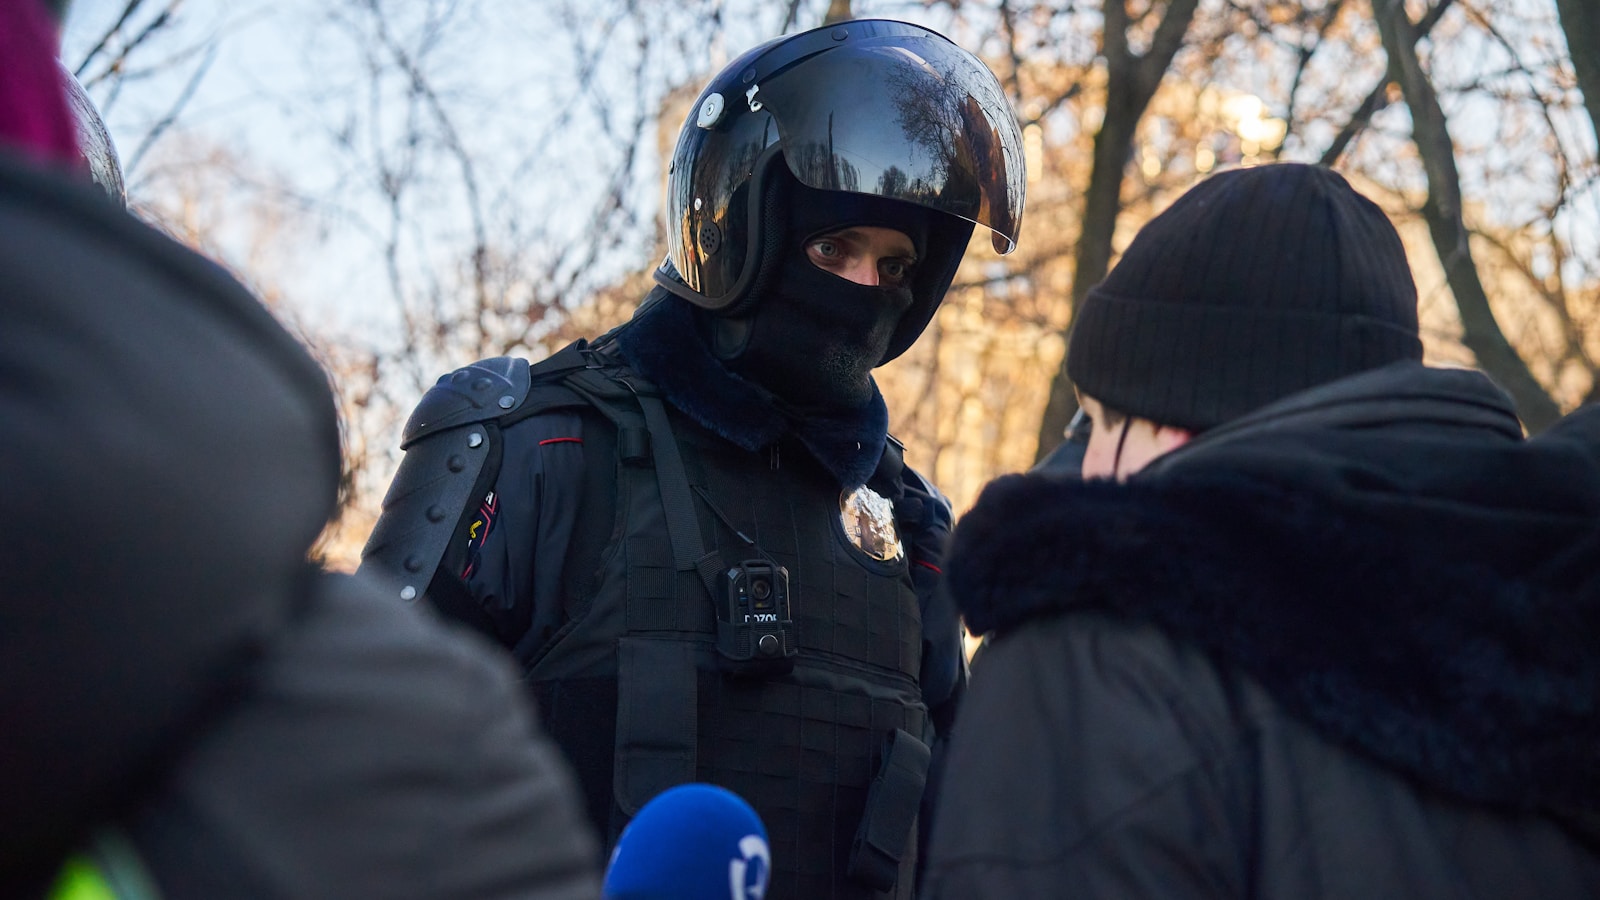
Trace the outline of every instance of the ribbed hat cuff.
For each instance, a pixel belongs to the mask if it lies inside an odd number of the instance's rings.
[[[1068,374],[1078,388],[1112,409],[1161,424],[1199,431],[1218,425],[1294,392],[1396,361],[1422,359],[1418,334],[1389,322],[1357,314],[1219,306],[1128,298],[1091,290],[1074,324],[1067,359]]]

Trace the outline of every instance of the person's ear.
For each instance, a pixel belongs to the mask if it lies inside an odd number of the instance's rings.
[[[1194,436],[1193,432],[1186,429],[1170,426],[1162,425],[1155,428],[1155,441],[1162,454],[1170,452],[1188,443]]]

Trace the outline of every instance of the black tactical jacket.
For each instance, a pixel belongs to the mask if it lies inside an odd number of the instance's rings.
[[[611,839],[652,792],[685,780],[713,781],[745,794],[767,822],[774,853],[773,897],[876,896],[847,874],[862,821],[900,857],[897,896],[910,896],[915,846],[911,827],[923,790],[909,794],[910,809],[865,800],[896,728],[939,750],[966,679],[960,627],[948,600],[935,592],[951,516],[948,501],[899,459],[880,396],[866,409],[799,423],[775,410],[771,398],[716,364],[696,336],[682,300],[659,298],[614,335],[570,347],[532,368],[507,359],[485,361],[443,377],[412,418],[416,436],[365,553],[364,569],[404,570],[435,493],[430,485],[447,483],[448,455],[467,445],[480,417],[489,460],[449,543],[428,594],[441,609],[485,631],[515,653],[548,727],[579,772],[600,837]],[[769,678],[730,676],[714,648],[719,591],[676,567],[660,472],[672,467],[655,453],[670,443],[681,456],[690,488],[684,494],[697,536],[722,557],[718,570],[753,558],[785,565],[791,578],[798,657],[792,672]],[[882,498],[904,550],[889,560],[873,560],[847,535],[841,502],[863,483]],[[641,397],[654,399],[671,433],[641,427]],[[682,765],[641,759],[641,745]],[[680,736],[670,748],[643,731]],[[648,667],[647,680],[624,675]]]

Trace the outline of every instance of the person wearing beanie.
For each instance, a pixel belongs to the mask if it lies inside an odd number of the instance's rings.
[[[478,898],[592,900],[599,895],[599,854],[583,827],[576,786],[550,739],[536,730],[509,659],[495,647],[399,604],[362,579],[322,571],[307,556],[336,502],[340,465],[336,408],[325,373],[246,288],[217,265],[128,214],[108,139],[73,146],[75,111],[79,134],[104,136],[104,123],[57,60],[57,23],[38,0],[0,2],[0,283],[5,284],[0,314],[0,510],[4,510],[0,594],[0,896],[11,898]]]
[[[1026,181],[1019,128],[996,76],[977,58],[925,27],[885,20],[857,20],[778,38],[740,55],[709,81],[689,113],[667,166],[666,257],[632,319],[593,341],[579,341],[534,364],[514,357],[480,361],[445,376],[423,397],[404,432],[406,453],[363,554],[362,572],[389,578],[397,599],[420,600],[490,636],[517,656],[543,721],[576,768],[599,841],[613,847],[650,800],[676,785],[704,781],[744,796],[770,830],[772,900],[908,900],[915,888],[926,809],[966,674],[960,621],[936,586],[952,515],[946,499],[906,462],[872,372],[913,345],[941,304],[977,225],[1006,253],[1017,239]]]
[[[1112,272],[1087,297],[1070,340],[1068,366],[1092,426],[1079,479],[1058,464],[992,482],[955,531],[946,564],[948,590],[973,632],[984,636],[948,758],[953,772],[936,809],[924,897],[1600,897],[1600,553],[1600,407],[1586,407],[1529,440],[1507,396],[1479,372],[1421,364],[1414,287],[1396,232],[1380,211],[1327,168],[1279,164],[1214,174],[1142,228]]]

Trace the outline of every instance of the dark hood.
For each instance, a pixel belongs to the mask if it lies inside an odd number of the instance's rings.
[[[1004,631],[1031,618],[1069,610],[1099,610],[1153,624],[1257,678],[1293,714],[1329,736],[1453,795],[1520,808],[1600,810],[1600,446],[1600,409],[1581,412],[1543,438],[1523,441],[1508,399],[1482,375],[1406,363],[1305,392],[1203,437],[1124,484],[1036,475],[1003,477],[989,486],[957,529],[947,570],[952,591],[974,632]]]
[[[0,559],[0,721],[7,725],[5,765],[0,768],[0,895],[14,867],[49,866],[93,822],[147,779],[249,681],[258,654],[304,609],[311,575],[307,551],[334,508],[340,476],[339,435],[333,398],[322,370],[245,288],[223,270],[130,216],[93,184],[0,154],[0,273],[6,297],[0,315],[0,508],[6,512]]]

